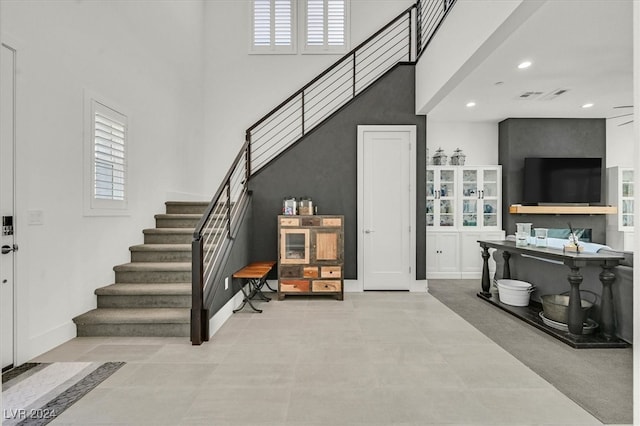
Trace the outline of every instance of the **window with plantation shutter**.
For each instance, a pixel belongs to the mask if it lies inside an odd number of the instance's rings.
[[[125,197],[125,145],[126,119],[114,111],[110,114],[105,114],[100,111],[95,111],[94,141],[94,198],[101,199],[123,201]]]
[[[346,52],[347,48],[348,22],[348,0],[306,0],[306,31],[305,52],[318,52],[337,53]]]
[[[89,172],[85,176],[88,186],[89,203],[85,207],[89,208],[88,214],[112,213],[118,214],[127,209],[127,166],[128,122],[126,115],[94,99],[90,99],[88,138],[87,151],[89,164],[87,168]]]
[[[295,53],[295,28],[294,24],[295,14],[295,0],[253,0],[252,23],[251,52],[256,53]]]

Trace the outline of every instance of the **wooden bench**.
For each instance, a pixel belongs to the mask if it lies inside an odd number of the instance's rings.
[[[256,296],[262,300],[268,302],[270,299],[263,294],[262,288],[265,284],[272,291],[274,291],[268,284],[266,280],[268,273],[272,270],[276,263],[275,261],[259,261],[257,262],[253,262],[234,273],[232,277],[239,280],[247,280],[249,287],[249,292],[245,291],[245,286],[242,284],[240,288],[243,293],[244,297],[242,304],[238,308],[232,311],[235,313],[243,309],[247,303],[254,311],[261,313],[262,311],[254,306],[251,301]]]

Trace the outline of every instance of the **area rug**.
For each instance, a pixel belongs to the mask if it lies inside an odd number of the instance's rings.
[[[52,421],[64,411],[110,376],[125,364],[124,362],[58,362],[54,363],[27,363],[2,374],[2,425],[45,425]]]

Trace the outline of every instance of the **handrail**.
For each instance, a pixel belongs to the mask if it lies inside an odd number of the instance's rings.
[[[395,66],[401,63],[417,63],[456,0],[417,0],[417,1],[282,102],[246,130],[245,141],[196,227],[193,234],[191,336],[192,344],[198,345],[209,338],[208,323],[209,319],[208,308],[205,304],[205,292],[221,273],[224,257],[224,245],[234,238],[234,230],[238,229],[249,194],[248,183],[252,176],[357,96]],[[211,293],[215,294],[218,288],[214,286]]]

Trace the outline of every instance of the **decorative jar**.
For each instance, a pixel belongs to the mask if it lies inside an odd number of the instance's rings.
[[[451,165],[464,165],[466,156],[462,151],[461,149],[457,148],[451,157]]]

